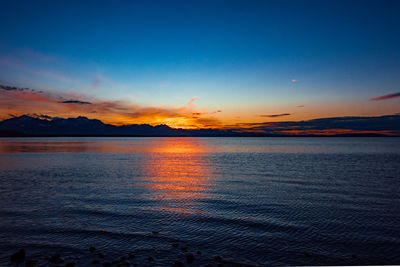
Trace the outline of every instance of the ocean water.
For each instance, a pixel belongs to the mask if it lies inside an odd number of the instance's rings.
[[[74,261],[82,265],[90,264],[94,256],[87,250],[90,245],[105,254],[108,260],[129,253],[137,255],[131,262],[141,265],[170,266],[176,260],[184,262],[186,254],[179,249],[183,246],[196,255],[192,266],[202,266],[210,262],[216,266],[213,256],[220,255],[228,267],[232,262],[253,265],[325,265],[400,264],[400,138],[13,138],[1,138],[0,143],[0,266],[10,266],[10,255],[21,248],[25,248],[29,257],[37,260],[38,265],[46,265],[46,256],[59,252],[67,261]],[[146,260],[150,254],[154,261]],[[172,247],[178,242],[179,248]]]

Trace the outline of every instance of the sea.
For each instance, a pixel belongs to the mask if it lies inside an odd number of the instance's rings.
[[[168,137],[130,138],[60,137],[56,138],[0,138],[0,266],[13,266],[9,257],[21,248],[26,250],[26,259],[39,266],[48,266],[51,255],[60,254],[64,263],[74,262],[79,266],[88,266],[102,254],[99,263],[107,261],[116,263],[124,261],[135,266],[171,266],[180,262],[189,266],[256,266],[309,265],[377,265],[400,264],[400,137],[316,137],[210,138]],[[194,260],[188,265],[187,253],[192,253]]]

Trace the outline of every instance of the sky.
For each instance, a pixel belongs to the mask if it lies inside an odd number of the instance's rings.
[[[69,117],[84,116],[117,125],[138,123],[159,124],[185,128],[221,128],[250,123],[308,120],[318,118],[349,116],[379,116],[400,113],[400,1],[394,1],[221,1],[16,1],[0,0],[2,12],[0,23],[0,119],[26,114],[40,114],[55,117]]]

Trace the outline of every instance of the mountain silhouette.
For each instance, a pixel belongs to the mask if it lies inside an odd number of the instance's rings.
[[[154,126],[147,124],[136,124],[117,126],[103,123],[102,121],[95,119],[91,119],[81,116],[74,118],[60,118],[56,117],[52,118],[46,115],[36,116],[32,116],[24,115],[4,120],[0,122],[0,136],[8,136],[12,137],[25,136],[139,136],[195,136],[204,137],[208,136],[212,137],[226,136],[230,137],[245,136],[319,136],[317,133],[297,135],[283,132],[292,129],[316,130],[337,129],[350,130],[354,132],[339,134],[332,134],[335,136],[400,136],[400,115],[391,115],[376,117],[352,117],[324,118],[306,121],[294,122],[271,122],[263,124],[261,123],[256,127],[244,129],[239,128],[233,129],[180,129],[172,128],[166,125],[160,125]]]
[[[91,119],[81,116],[74,118],[60,118],[44,119],[25,115],[20,116],[7,119],[0,122],[0,135],[5,136],[213,136],[230,135],[232,131],[204,129],[198,130],[175,129],[165,125],[152,126],[147,124],[137,124],[118,126],[106,124],[96,119]]]

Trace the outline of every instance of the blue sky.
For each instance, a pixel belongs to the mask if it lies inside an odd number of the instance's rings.
[[[235,117],[257,121],[260,114],[291,113],[285,120],[294,120],[336,115],[378,115],[398,112],[399,98],[373,102],[367,100],[382,95],[399,92],[400,72],[400,2],[396,1],[2,1],[2,19],[0,23],[0,84],[34,88],[56,94],[80,94],[84,97],[113,101],[124,101],[144,107],[182,107],[191,99],[197,97],[196,107],[203,110],[222,110],[219,120],[231,121]],[[297,105],[304,105],[300,112]]]

